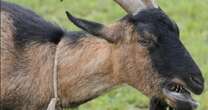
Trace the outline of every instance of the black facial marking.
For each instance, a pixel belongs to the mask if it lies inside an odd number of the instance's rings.
[[[175,36],[179,37],[179,30],[177,25],[175,24],[177,23],[172,22],[168,17],[162,10],[158,9],[148,9],[150,10],[145,10],[132,17],[132,20],[136,26],[136,28],[140,35],[145,38],[144,32],[150,32],[148,33],[152,34],[159,39],[162,37],[168,37],[170,36],[166,34],[172,33],[170,34],[175,34]]]
[[[148,9],[150,10],[145,10],[140,12],[136,15],[132,17],[131,18],[131,19],[135,26],[135,28],[139,35],[138,36],[143,38],[145,42],[149,41],[154,43],[154,45],[147,48],[149,51],[153,66],[159,73],[162,76],[170,79],[176,77],[184,81],[187,85],[189,89],[193,92],[197,94],[201,94],[204,88],[204,80],[201,73],[200,69],[194,61],[189,53],[183,45],[179,38],[179,30],[176,24],[177,23],[172,22],[168,16],[160,9]],[[156,41],[156,43],[154,39],[158,39]],[[144,33],[149,33],[148,35]],[[194,79],[192,78],[190,77],[194,77]],[[151,37],[148,36],[151,35]]]

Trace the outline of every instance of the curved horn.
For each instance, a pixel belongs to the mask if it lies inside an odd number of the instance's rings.
[[[154,8],[158,8],[157,3],[156,5],[156,0],[113,0],[120,5],[127,13],[134,15],[138,13],[140,11],[145,9]]]

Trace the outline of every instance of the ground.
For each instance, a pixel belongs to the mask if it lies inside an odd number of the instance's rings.
[[[200,105],[197,110],[208,110],[208,74],[208,11],[208,0],[159,0],[160,7],[174,20],[176,21],[180,28],[181,32],[181,39],[184,44],[189,51],[200,67],[202,71],[206,81],[206,88],[204,93],[200,96],[194,96],[199,101]],[[53,22],[57,24],[66,29],[73,30],[79,30],[69,22],[65,14],[65,10],[69,11],[73,14],[79,17],[104,23],[108,24],[113,22],[125,15],[125,12],[111,0],[64,0],[61,4],[60,0],[7,0],[16,3],[33,10],[48,20]],[[76,109],[77,110],[147,110],[148,104],[148,98],[143,95],[132,88],[127,86],[123,86],[112,91]]]

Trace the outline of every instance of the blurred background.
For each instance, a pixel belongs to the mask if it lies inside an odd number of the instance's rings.
[[[196,100],[201,104],[197,110],[208,110],[208,48],[208,0],[158,0],[160,7],[179,25],[181,32],[181,39],[184,44],[198,64],[202,71],[206,81],[206,88],[204,92],[201,96],[195,96]],[[103,23],[108,24],[112,23],[119,19],[126,14],[120,7],[111,0],[64,0],[61,3],[60,0],[6,0],[12,2],[31,9],[48,20],[68,30],[80,30],[69,22],[65,14],[65,10],[69,11],[74,15],[83,18]],[[94,100],[87,103],[83,105],[78,108],[72,110],[147,110],[149,101],[149,99],[134,89],[130,87],[126,86],[121,86],[123,87],[116,88],[108,93],[101,96]],[[71,110],[70,108],[65,110]]]

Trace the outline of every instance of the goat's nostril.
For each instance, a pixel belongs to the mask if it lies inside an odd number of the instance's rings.
[[[189,77],[190,83],[187,83],[189,89],[194,93],[198,95],[199,95],[203,92],[204,88],[204,79],[202,77],[198,76],[191,76]]]
[[[192,81],[197,84],[199,85],[203,85],[203,80],[200,78],[191,76],[190,78],[191,80]]]

